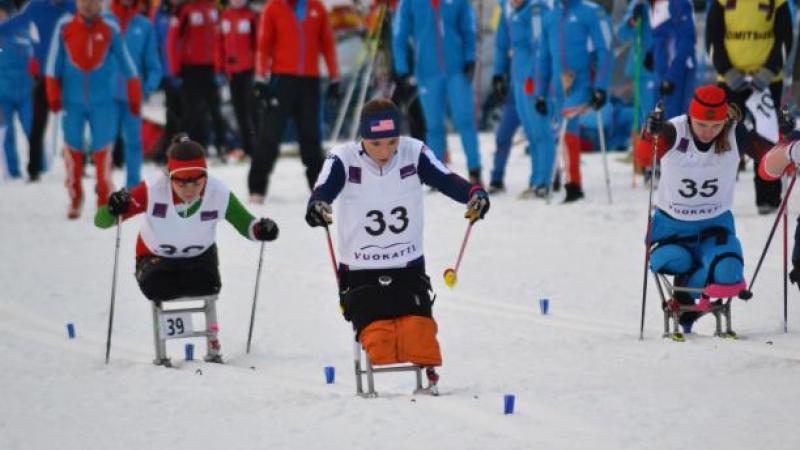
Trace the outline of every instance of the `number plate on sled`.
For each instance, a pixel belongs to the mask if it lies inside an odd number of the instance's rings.
[[[193,333],[192,318],[192,314],[187,312],[188,313],[164,313],[161,315],[160,326],[160,337],[163,339],[171,339],[184,337]]]

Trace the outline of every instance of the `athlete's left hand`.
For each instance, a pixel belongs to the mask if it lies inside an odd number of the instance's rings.
[[[470,220],[471,223],[484,218],[490,207],[489,197],[486,191],[482,189],[477,189],[471,196],[467,204],[467,210],[464,217]]]

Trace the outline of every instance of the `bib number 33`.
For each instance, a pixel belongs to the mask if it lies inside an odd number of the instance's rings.
[[[681,180],[683,184],[683,188],[679,189],[678,193],[685,198],[692,198],[699,194],[702,197],[708,198],[714,196],[718,191],[718,180],[717,178],[705,180],[699,188],[697,182],[691,179],[686,178]]]
[[[391,210],[389,215],[391,223],[388,223],[383,212],[379,210],[371,210],[365,215],[369,223],[364,227],[366,232],[372,236],[381,236],[387,229],[395,234],[399,234],[406,230],[409,224],[408,213],[406,208],[402,206],[397,206]]]

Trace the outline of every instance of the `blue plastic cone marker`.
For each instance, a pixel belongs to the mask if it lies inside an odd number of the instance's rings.
[[[194,358],[194,345],[191,343],[187,343],[185,346],[185,360],[188,361],[192,361]]]
[[[333,384],[335,381],[335,368],[332,366],[326,366],[324,369],[326,384]]]
[[[66,327],[69,339],[74,339],[75,337],[75,328],[73,323],[67,323]]]
[[[514,412],[515,396],[512,394],[506,394],[504,397],[504,414],[507,415],[513,414]]]
[[[547,315],[549,310],[549,299],[547,298],[543,298],[539,300],[540,311],[542,315]]]

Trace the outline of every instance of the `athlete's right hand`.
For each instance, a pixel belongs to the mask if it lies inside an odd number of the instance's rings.
[[[535,104],[535,108],[539,113],[543,115],[547,115],[547,103],[544,97],[540,96],[536,98]]]
[[[129,192],[125,189],[120,190],[112,193],[109,197],[107,205],[108,212],[115,217],[125,214],[128,210],[131,202],[131,197]]]
[[[492,92],[496,99],[500,101],[504,100],[508,92],[508,83],[504,75],[494,75],[492,79]]]
[[[333,223],[332,216],[332,209],[329,203],[322,201],[314,201],[309,204],[306,213],[305,219],[310,227],[326,226]]]

